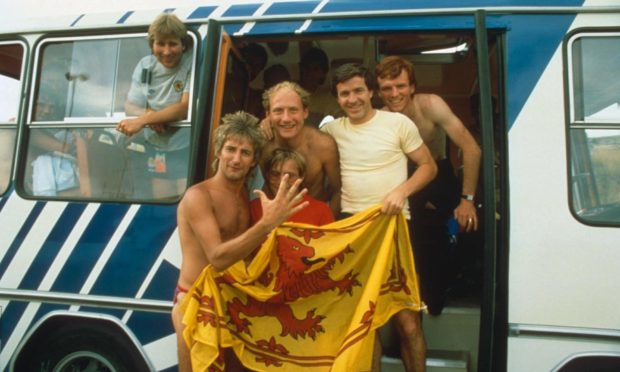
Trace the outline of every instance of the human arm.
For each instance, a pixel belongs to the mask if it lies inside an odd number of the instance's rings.
[[[182,120],[187,117],[189,102],[189,93],[187,92],[182,94],[181,101],[170,105],[158,111],[148,109],[147,110],[137,109],[137,105],[130,102],[126,103],[125,107],[127,114],[139,113],[139,117],[123,119],[117,125],[117,130],[129,136],[138,132],[148,125],[156,132],[161,133],[165,131],[165,127],[168,123]],[[138,111],[142,110],[142,114]]]
[[[462,195],[475,195],[478,181],[481,156],[481,150],[474,138],[459,118],[454,114],[446,103],[439,96],[431,95],[432,121],[441,126],[451,140],[462,152],[463,170]],[[454,217],[465,231],[475,231],[478,227],[478,220],[474,201],[461,198],[459,204],[454,211]]]
[[[408,196],[423,189],[437,174],[437,166],[427,146],[423,144],[416,149],[406,154],[408,158],[414,162],[417,166],[416,170],[408,179],[386,195],[382,202],[382,212],[388,214],[397,214],[401,212],[404,206]]]
[[[267,141],[271,141],[274,137],[274,131],[268,118],[264,118],[260,123],[259,125],[261,132]]]
[[[327,177],[327,191],[330,196],[329,203],[328,203],[333,215],[339,215],[341,207],[341,179],[338,148],[335,140],[329,135],[325,133],[321,133],[324,143],[323,149],[319,152],[322,157],[323,168]]]
[[[190,226],[205,256],[210,264],[219,271],[224,270],[236,262],[248,256],[258,246],[262,243],[266,235],[283,222],[291,215],[301,210],[307,206],[307,202],[300,203],[307,190],[297,191],[302,180],[297,180],[289,189],[286,182],[288,175],[282,178],[277,195],[274,199],[270,199],[260,190],[255,191],[261,200],[263,215],[259,221],[240,235],[226,241],[222,241],[220,230],[213,208],[213,202],[207,192],[192,188],[186,194],[181,203],[182,217]]]

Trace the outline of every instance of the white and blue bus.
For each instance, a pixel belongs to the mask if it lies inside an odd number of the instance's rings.
[[[17,27],[0,25],[0,365],[1,371],[176,371],[176,345],[169,315],[181,257],[174,214],[183,190],[164,195],[152,192],[143,137],[120,137],[113,128],[125,116],[124,104],[134,66],[150,52],[146,38],[147,25],[162,11],[173,12],[188,25],[193,62],[188,119],[174,124],[174,130],[191,133],[181,171],[188,186],[210,176],[211,134],[224,113],[250,109],[263,84],[263,73],[255,77],[243,48],[256,43],[267,53],[267,66],[282,64],[294,80],[299,79],[299,58],[307,48],[320,47],[328,56],[330,69],[347,62],[360,62],[372,68],[385,55],[399,55],[414,62],[418,91],[440,94],[479,141],[483,154],[477,202],[482,226],[476,234],[460,234],[452,258],[456,273],[442,315],[424,317],[429,371],[620,371],[620,33],[620,6],[615,0],[355,0],[206,2],[194,7],[80,14],[24,21]],[[382,331],[384,370],[402,370],[397,353],[398,338]],[[459,153],[448,143],[450,158],[459,169]],[[49,139],[61,148],[43,144]]]

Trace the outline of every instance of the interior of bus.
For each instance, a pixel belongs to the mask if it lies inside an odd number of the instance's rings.
[[[240,110],[246,110],[259,117],[264,115],[260,99],[261,93],[277,79],[288,79],[302,83],[300,72],[300,60],[309,50],[317,48],[325,52],[329,61],[327,75],[318,87],[310,87],[318,94],[323,110],[322,115],[314,115],[312,106],[306,125],[318,126],[324,116],[329,115],[336,117],[343,114],[332,109],[338,105],[330,90],[331,73],[340,65],[351,62],[363,64],[373,71],[376,64],[387,55],[399,55],[413,62],[415,71],[416,92],[433,93],[442,97],[481,145],[481,127],[479,121],[478,79],[475,36],[472,31],[435,32],[331,35],[317,36],[224,37],[223,49],[228,57],[219,59],[226,67],[226,75],[219,77],[218,92],[222,89],[221,102],[214,105],[213,123],[217,123],[222,115]],[[432,372],[434,367],[451,365],[460,370],[477,370],[477,362],[483,277],[483,230],[482,226],[474,233],[458,233],[451,245],[449,255],[449,281],[444,309],[439,316],[423,315],[423,324],[428,350],[427,365]],[[388,326],[380,330],[383,348],[382,369],[388,371],[400,371],[398,337],[393,328]],[[491,73],[492,97],[498,97],[499,78],[497,68],[498,35],[489,34],[489,50]],[[459,176],[461,172],[460,150],[448,140],[446,152]],[[479,217],[486,213],[496,213],[496,219],[501,218],[497,212],[487,210],[482,202],[482,168],[476,198]],[[495,149],[500,146],[498,101],[494,100]],[[375,91],[372,104],[377,110],[384,106]],[[499,159],[495,159],[498,171]]]

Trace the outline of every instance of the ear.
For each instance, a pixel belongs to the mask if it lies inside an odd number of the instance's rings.
[[[306,120],[308,118],[309,114],[309,108],[307,107],[305,108],[304,109],[304,120]]]

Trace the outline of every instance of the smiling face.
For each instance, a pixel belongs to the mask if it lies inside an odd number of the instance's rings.
[[[296,180],[303,176],[300,172],[299,168],[293,159],[289,159],[282,162],[275,163],[269,171],[268,180],[269,190],[273,196],[277,193],[281,180],[283,176],[288,174],[289,177],[287,183],[287,187],[290,188]]]
[[[364,123],[371,119],[374,113],[371,103],[371,100],[373,93],[367,86],[363,77],[359,76],[355,76],[336,85],[337,100],[340,106],[347,116],[352,124],[359,124]]]
[[[304,122],[308,115],[308,109],[304,107],[300,96],[292,89],[287,87],[283,87],[273,93],[269,100],[269,109],[267,116],[277,135],[283,139],[290,139],[296,137],[302,130]]]
[[[218,155],[219,163],[219,169],[228,180],[233,181],[243,181],[253,166],[256,164],[254,156],[254,149],[250,140],[246,138],[232,137],[225,141]]]
[[[184,51],[184,47],[180,38],[172,36],[158,36],[153,40],[152,49],[153,54],[161,65],[167,68],[173,68],[177,66],[181,60]]]
[[[381,98],[390,111],[395,112],[403,112],[405,109],[411,102],[414,91],[414,87],[411,83],[407,72],[403,69],[397,77],[392,79],[388,78],[378,78],[377,80],[379,88],[379,94]]]

